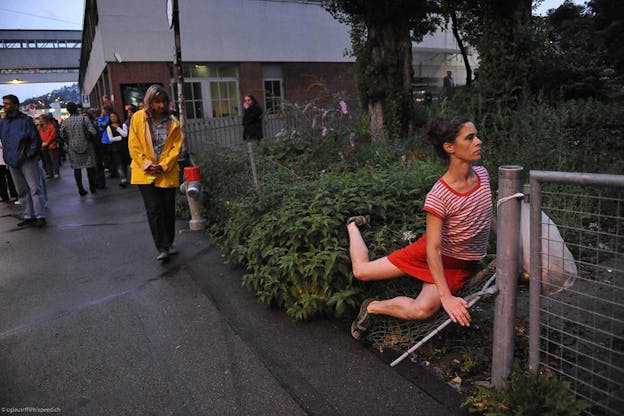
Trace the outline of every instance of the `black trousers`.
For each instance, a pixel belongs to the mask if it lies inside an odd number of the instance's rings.
[[[17,198],[18,194],[8,168],[6,165],[0,165],[0,200],[7,201],[11,198]]]
[[[175,235],[175,199],[177,188],[161,188],[150,185],[138,185],[140,191],[144,201],[148,221],[153,239],[156,247],[158,251],[164,251],[170,248],[174,241]]]
[[[96,168],[86,168],[90,192],[94,193],[96,190]],[[82,169],[74,169],[74,175],[77,187],[78,187],[79,191],[84,191],[84,188],[82,180]]]

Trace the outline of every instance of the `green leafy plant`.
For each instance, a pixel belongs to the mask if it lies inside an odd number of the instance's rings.
[[[569,383],[559,381],[556,377],[544,372],[523,372],[518,364],[516,362],[504,388],[500,389],[484,387],[479,387],[476,394],[468,399],[463,405],[468,405],[471,413],[481,413],[487,416],[502,416],[506,415],[523,416],[571,416],[580,415],[582,411],[586,409],[587,405],[584,401],[576,399],[569,389]]]
[[[423,162],[417,167],[407,168],[400,164],[384,169],[363,169],[351,174],[327,174],[314,178],[302,179],[289,183],[267,181],[263,185],[263,193],[251,193],[237,201],[236,209],[226,225],[221,241],[231,259],[245,267],[247,272],[243,278],[243,285],[256,293],[261,301],[283,308],[295,319],[307,319],[319,315],[340,315],[356,305],[363,293],[361,285],[352,278],[344,220],[355,213],[367,216],[372,225],[362,230],[370,241],[371,256],[379,256],[404,244],[395,234],[391,239],[389,229],[399,230],[408,224],[413,234],[422,234],[424,227],[423,214],[419,212],[426,191],[435,177],[429,164]]]

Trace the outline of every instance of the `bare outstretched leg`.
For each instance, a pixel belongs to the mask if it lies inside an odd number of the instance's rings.
[[[351,222],[347,225],[347,229],[349,236],[349,249],[352,265],[353,274],[359,280],[380,280],[397,277],[404,275],[402,271],[395,266],[385,257],[370,262],[368,249],[363,239],[359,229],[355,222]]]
[[[372,314],[381,314],[409,320],[423,320],[429,318],[440,309],[441,305],[440,298],[436,284],[424,283],[421,291],[415,299],[403,296],[396,297],[391,299],[371,302],[367,308],[368,312]]]

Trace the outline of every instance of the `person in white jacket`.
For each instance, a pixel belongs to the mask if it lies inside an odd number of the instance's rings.
[[[113,166],[117,173],[120,180],[119,185],[121,187],[126,187],[128,183],[128,172],[129,158],[128,143],[127,139],[128,135],[128,129],[127,125],[121,122],[119,116],[116,112],[111,112],[109,115],[109,123],[107,127],[107,132],[110,142]]]

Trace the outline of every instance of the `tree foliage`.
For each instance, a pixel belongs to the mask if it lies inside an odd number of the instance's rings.
[[[606,49],[606,55],[608,60],[619,76],[624,75],[624,45],[622,41],[624,38],[624,3],[620,0],[592,0],[588,3],[588,7],[594,12],[596,34],[603,40],[603,44]]]
[[[622,72],[618,81],[618,62],[615,54],[609,54],[609,38],[604,35],[610,30],[602,29],[606,26],[615,30],[617,24],[605,24],[606,19],[601,18],[597,9],[587,8],[566,1],[559,8],[551,10],[546,18],[536,18],[534,23],[535,31],[534,35],[538,45],[536,66],[530,77],[530,87],[533,92],[543,92],[548,99],[561,99],[594,98],[603,99],[621,96]],[[604,8],[600,13],[604,13],[608,9]],[[593,5],[598,6],[599,1]]]
[[[479,22],[479,0],[442,0],[438,11],[441,16],[445,26],[450,28],[457,42],[461,53],[466,71],[466,85],[471,87],[473,80],[473,71],[468,59],[468,45],[475,47],[478,43],[480,33]]]
[[[507,97],[511,103],[518,100],[526,86],[526,82],[534,68],[536,46],[530,30],[531,0],[513,0],[502,2],[495,0],[480,0],[479,4],[481,11],[479,40],[477,45],[480,59],[479,76],[479,83],[486,97],[494,98]]]
[[[382,0],[373,2],[365,0],[324,0],[322,6],[340,21],[350,26],[354,53],[356,57],[355,74],[361,106],[367,110],[372,140],[377,142],[387,138],[403,138],[409,136],[413,130],[412,120],[413,116],[412,85],[413,76],[412,57],[412,40],[422,39],[425,34],[433,30],[435,21],[430,14],[430,6],[426,0]]]

